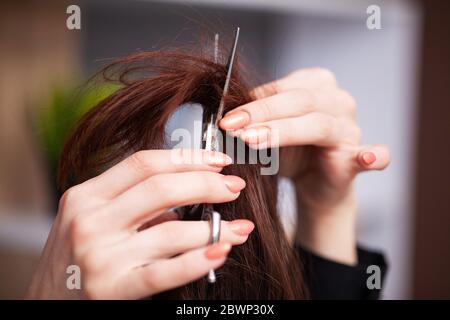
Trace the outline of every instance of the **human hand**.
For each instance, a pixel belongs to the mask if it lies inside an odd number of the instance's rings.
[[[38,268],[34,276],[26,297],[32,299],[139,299],[186,284],[200,278],[223,264],[232,245],[244,244],[255,225],[249,220],[221,221],[221,243],[208,245],[210,233],[209,223],[205,221],[176,221],[176,214],[169,212],[169,208],[198,203],[221,203],[235,200],[245,186],[245,181],[235,176],[225,176],[219,173],[223,167],[231,163],[231,159],[222,153],[179,149],[175,150],[150,150],[137,152],[100,175],[69,189],[60,200],[59,211],[49,236]],[[77,265],[81,271],[81,290],[69,290],[66,284],[68,276],[66,270],[69,265]],[[191,159],[202,159],[193,164]]]
[[[281,79],[254,89],[252,93],[256,100],[233,110],[227,113],[220,123],[221,128],[228,131],[233,129],[233,135],[238,136],[253,148],[281,147],[281,158],[280,173],[292,179],[296,186],[299,205],[299,234],[302,244],[331,258],[351,263],[355,262],[354,226],[356,214],[356,201],[353,189],[354,178],[360,172],[370,170],[382,170],[389,164],[390,158],[388,149],[382,145],[360,145],[361,131],[356,121],[356,103],[349,93],[339,88],[336,79],[330,71],[318,68],[299,70]],[[339,241],[346,243],[340,247]]]

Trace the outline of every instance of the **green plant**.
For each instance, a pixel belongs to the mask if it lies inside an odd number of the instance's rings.
[[[95,105],[118,89],[118,85],[105,84],[87,88],[82,90],[73,88],[55,87],[47,103],[39,109],[36,119],[36,124],[39,138],[43,149],[49,162],[50,167],[54,174],[63,145],[71,130],[79,119]]]

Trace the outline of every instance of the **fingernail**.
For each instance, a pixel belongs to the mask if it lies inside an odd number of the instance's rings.
[[[243,127],[249,123],[250,121],[250,117],[248,113],[244,111],[237,111],[229,114],[224,117],[220,122],[221,127],[228,130],[231,129],[238,129]]]
[[[241,139],[247,142],[250,142],[254,144],[263,142],[267,140],[270,132],[270,129],[267,127],[253,127],[255,128],[250,128],[241,133],[240,136]]]
[[[245,188],[246,184],[244,180],[236,176],[228,175],[230,176],[224,176],[224,178],[223,178],[226,185],[231,192],[236,193],[240,191],[244,188]]]
[[[227,155],[223,153],[219,152],[209,152],[205,153],[205,162],[210,165],[217,166],[226,166],[231,164],[232,162],[232,158]]]
[[[229,223],[229,227],[231,231],[232,231],[236,234],[242,236],[246,236],[250,234],[254,229],[255,227],[254,223],[248,220],[244,219],[239,219],[233,221]]]
[[[231,244],[226,242],[222,242],[224,243],[220,243],[214,244],[210,246],[206,249],[204,254],[208,259],[212,260],[219,259],[224,257],[230,252],[231,248]]]
[[[373,164],[371,163],[375,162],[376,158],[375,154],[371,152],[364,152],[362,155],[362,159],[365,164],[368,165]]]

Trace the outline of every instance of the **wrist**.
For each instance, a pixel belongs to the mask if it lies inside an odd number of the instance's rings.
[[[332,204],[324,202],[313,206],[308,206],[305,202],[301,200],[301,195],[298,195],[298,219],[296,241],[302,246],[315,253],[331,260],[351,265],[357,264],[356,235],[356,222],[357,204],[354,190],[351,187],[339,201],[333,201]]]

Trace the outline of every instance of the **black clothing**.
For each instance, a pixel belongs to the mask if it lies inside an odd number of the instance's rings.
[[[371,271],[367,272],[367,267],[371,265],[378,266],[381,272],[381,285],[386,274],[387,266],[383,254],[371,251],[358,247],[358,264],[354,266],[344,265],[319,256],[297,245],[296,249],[300,256],[311,298],[314,299],[379,299],[381,289],[369,289],[367,283],[367,279],[375,272]]]

